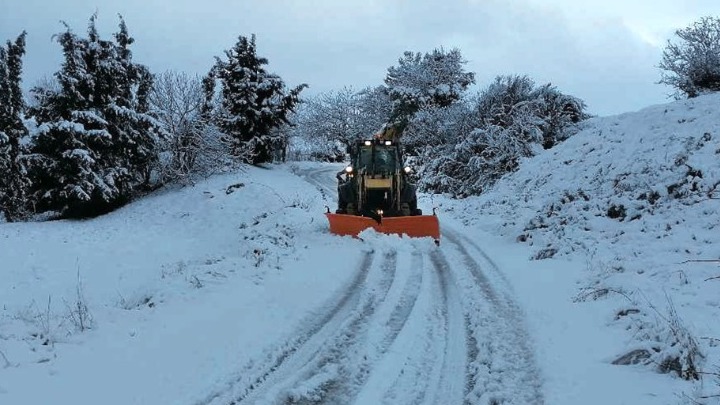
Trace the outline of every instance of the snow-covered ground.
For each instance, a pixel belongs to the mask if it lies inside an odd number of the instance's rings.
[[[704,404],[716,403],[720,387],[709,374],[689,383],[671,372],[658,374],[659,363],[678,354],[681,370],[687,371],[687,349],[697,347],[694,365],[699,372],[718,373],[720,278],[718,263],[687,260],[720,259],[719,213],[720,149],[720,96],[708,96],[614,117],[593,119],[585,130],[558,147],[530,160],[485,196],[457,201],[438,196],[423,196],[420,207],[427,212],[437,205],[443,232],[442,243],[366,233],[363,241],[328,235],[323,205],[334,206],[334,165],[292,163],[213,177],[192,187],[158,193],[105,216],[90,220],[0,225],[0,404],[202,404],[337,401],[344,403],[444,403],[465,398],[468,403],[627,404],[677,404],[687,395]],[[639,364],[623,366],[611,363],[633,350]]]
[[[251,169],[244,173],[219,176],[191,187],[146,198],[104,217],[85,221],[0,225],[0,300],[2,307],[0,333],[0,404],[95,403],[184,403],[228,377],[269,342],[293,330],[298,323],[351,277],[341,266],[326,259],[328,250],[351,261],[360,254],[350,241],[334,238],[321,232],[325,225],[317,212],[317,193],[308,192],[302,181],[286,171]],[[80,319],[90,329],[81,332]]]

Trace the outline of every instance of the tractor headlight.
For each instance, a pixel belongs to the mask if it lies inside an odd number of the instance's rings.
[[[412,168],[410,166],[406,166],[405,168],[404,166],[404,170],[406,174],[410,174],[412,172]]]
[[[372,144],[372,141],[368,140],[367,139],[364,143],[364,145],[369,146],[373,145]]]
[[[392,141],[387,140],[386,142],[385,140],[385,145],[392,145]]]
[[[345,172],[349,174],[351,174],[353,171],[353,167],[351,166],[349,166],[345,168]]]

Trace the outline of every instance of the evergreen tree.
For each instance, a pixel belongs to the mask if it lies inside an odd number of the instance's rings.
[[[217,58],[211,77],[217,78],[221,83],[220,98],[220,108],[216,115],[219,128],[227,135],[234,155],[241,156],[247,163],[256,164],[270,161],[272,156],[273,133],[279,133],[273,130],[289,123],[288,116],[299,102],[299,93],[308,86],[303,84],[287,92],[283,81],[278,75],[267,72],[263,66],[268,64],[268,59],[257,56],[255,38],[253,34],[250,38],[240,36],[235,46],[230,50],[225,51],[226,61]],[[214,91],[207,85],[205,89],[207,95],[214,95]]]
[[[5,47],[0,47],[0,215],[4,213],[5,218],[10,221],[19,219],[26,214],[27,202],[25,194],[28,185],[27,174],[22,159],[23,152],[21,141],[28,133],[21,116],[25,108],[21,87],[22,57],[25,52],[25,42],[26,32],[22,32],[14,42],[8,41]]]
[[[144,66],[134,63],[129,47],[135,41],[129,36],[124,20],[120,17],[119,32],[114,35],[115,41],[102,40],[98,35],[93,14],[89,22],[87,39],[78,36],[69,29],[55,36],[63,49],[64,61],[60,71],[55,73],[60,89],[33,88],[38,104],[31,110],[39,125],[38,132],[33,141],[33,162],[31,173],[34,181],[33,190],[40,209],[56,210],[68,216],[84,217],[104,213],[128,201],[139,191],[149,186],[151,166],[157,158],[156,147],[162,132],[158,123],[148,113],[147,95],[152,84],[152,77]]]

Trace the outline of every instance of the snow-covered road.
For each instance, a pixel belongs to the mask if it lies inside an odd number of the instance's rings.
[[[291,340],[283,342],[265,356],[253,360],[244,366],[239,379],[202,400],[197,404],[312,404],[316,403],[337,404],[537,404],[544,403],[540,379],[521,311],[513,298],[509,285],[486,252],[459,231],[443,225],[443,244],[438,248],[429,240],[402,240],[374,234],[364,234],[363,254],[356,263],[349,262],[344,265],[355,269],[352,281],[325,306],[325,310],[303,324]],[[321,190],[330,204],[335,193],[332,167],[305,170],[299,174]]]

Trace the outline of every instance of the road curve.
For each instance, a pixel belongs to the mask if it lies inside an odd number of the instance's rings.
[[[408,239],[406,247],[394,243],[384,244],[382,238],[359,243],[365,252],[354,266],[355,276],[317,318],[309,320],[290,338],[239,371],[240,378],[227,382],[226,387],[194,404],[466,404],[471,405],[520,404],[544,404],[542,385],[531,341],[524,324],[524,314],[514,299],[511,286],[491,257],[468,236],[459,231],[442,226],[443,246]],[[304,170],[298,174],[321,191],[330,205],[335,197],[334,167]]]

